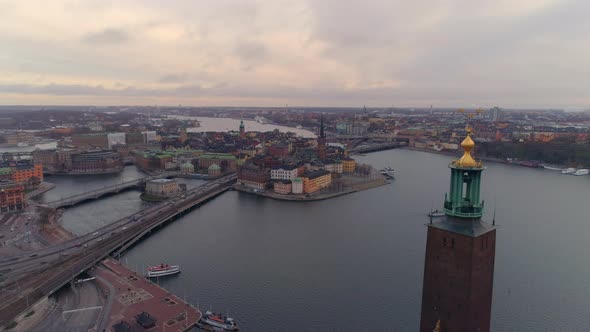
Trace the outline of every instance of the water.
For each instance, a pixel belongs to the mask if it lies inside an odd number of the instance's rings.
[[[195,119],[200,121],[200,127],[190,128],[189,127],[188,132],[226,132],[231,130],[235,131],[239,130],[240,120],[228,118],[197,117],[187,116],[168,116],[172,118],[185,119]],[[246,131],[251,131],[266,132],[273,131],[276,129],[282,132],[292,132],[302,137],[309,138],[313,138],[317,136],[314,133],[308,130],[270,124],[262,124],[255,121],[248,120],[244,120],[243,119]]]
[[[210,306],[235,317],[245,331],[418,331],[426,234],[426,214],[432,207],[439,208],[449,185],[448,156],[394,149],[357,158],[378,168],[389,165],[396,169],[397,179],[390,185],[325,201],[304,203],[275,201],[230,191],[165,227],[137,245],[122,260],[138,271],[150,264],[165,262],[183,265],[181,274],[159,280],[164,287],[206,309]],[[565,176],[553,171],[489,163],[483,177],[482,194],[487,206],[486,217],[490,220],[496,204],[498,229],[492,321],[493,331],[577,331],[590,329],[589,298],[586,291],[590,285],[590,263],[585,253],[588,245],[590,177]],[[80,208],[74,222],[66,226],[79,229],[89,224],[97,225],[96,218],[114,220],[130,210],[141,208],[126,193],[70,209],[65,214]]]

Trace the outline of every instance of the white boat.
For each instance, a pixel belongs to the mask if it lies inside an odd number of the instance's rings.
[[[384,175],[384,176],[389,178],[393,178],[395,174],[395,170],[392,167],[388,166],[384,168],[380,170],[379,169],[380,174]]]
[[[26,142],[19,142],[18,144],[17,142],[17,147],[27,147],[30,145]]]
[[[562,171],[563,169],[563,168],[558,166],[547,164],[543,164],[543,168],[545,169],[558,171]]]
[[[572,168],[566,168],[568,169],[563,169],[561,173],[564,174],[572,174],[576,172],[576,169]]]
[[[573,175],[578,176],[589,175],[590,171],[587,169],[579,169],[573,173]]]
[[[238,327],[233,318],[226,317],[220,314],[216,314],[208,310],[202,317],[200,321],[204,323],[214,327],[220,328],[226,331],[237,331]]]
[[[161,264],[158,266],[152,266],[148,267],[146,276],[150,278],[158,277],[175,274],[180,272],[180,266],[176,265]]]

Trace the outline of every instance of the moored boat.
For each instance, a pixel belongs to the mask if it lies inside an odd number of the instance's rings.
[[[180,272],[180,266],[176,265],[161,264],[158,266],[152,266],[148,267],[146,276],[150,278],[158,277],[175,274]]]
[[[576,170],[573,174],[573,175],[578,176],[589,175],[590,171],[587,169],[580,169]]]
[[[210,311],[206,311],[202,317],[200,321],[211,326],[220,328],[227,331],[237,331],[239,326],[235,323],[234,319],[223,315],[214,313]]]
[[[563,169],[564,168],[555,165],[547,164],[543,164],[543,168],[545,169],[558,171],[562,171]]]
[[[395,170],[392,167],[388,166],[379,171],[380,173],[381,174],[388,178],[394,178],[395,174]]]
[[[566,168],[568,169],[563,169],[561,173],[564,174],[572,174],[576,172],[576,169],[572,168]]]

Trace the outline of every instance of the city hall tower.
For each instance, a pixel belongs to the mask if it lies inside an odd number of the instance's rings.
[[[420,331],[424,332],[441,331],[477,331],[481,332],[490,331],[490,324],[495,254],[496,231],[493,225],[481,221],[484,209],[484,202],[480,199],[481,176],[484,169],[481,162],[474,159],[472,153],[475,143],[471,137],[471,130],[468,126],[466,139],[460,144],[464,152],[461,158],[450,163],[451,175],[449,192],[445,196],[443,211],[445,216],[432,218],[428,225],[424,273],[422,301]]]

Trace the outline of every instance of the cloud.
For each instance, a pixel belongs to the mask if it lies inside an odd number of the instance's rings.
[[[151,103],[153,97],[199,102],[203,100],[224,104],[224,100],[246,99],[263,104],[286,102],[301,105],[417,105],[451,106],[489,103],[509,107],[551,104],[551,106],[589,105],[590,98],[580,87],[590,86],[590,66],[586,65],[590,54],[590,21],[583,16],[590,11],[590,2],[582,0],[453,0],[443,1],[365,0],[243,1],[223,0],[197,1],[131,0],[123,2],[98,1],[55,4],[12,2],[0,23],[0,43],[5,46],[0,59],[0,94],[26,102],[30,98],[67,101],[81,95],[98,102],[123,98]],[[65,15],[63,8],[72,9],[76,15]]]
[[[118,44],[127,42],[130,38],[127,32],[121,29],[108,28],[98,32],[86,33],[82,38],[83,42],[94,44],[96,43],[101,44]]]
[[[167,74],[163,76],[161,76],[158,80],[158,82],[163,83],[181,83],[185,82],[188,78],[187,74],[183,73],[184,74]]]
[[[262,43],[258,42],[254,42],[240,42],[234,50],[234,54],[238,56],[242,65],[245,70],[249,70],[258,65],[262,64],[268,60],[269,51]]]

